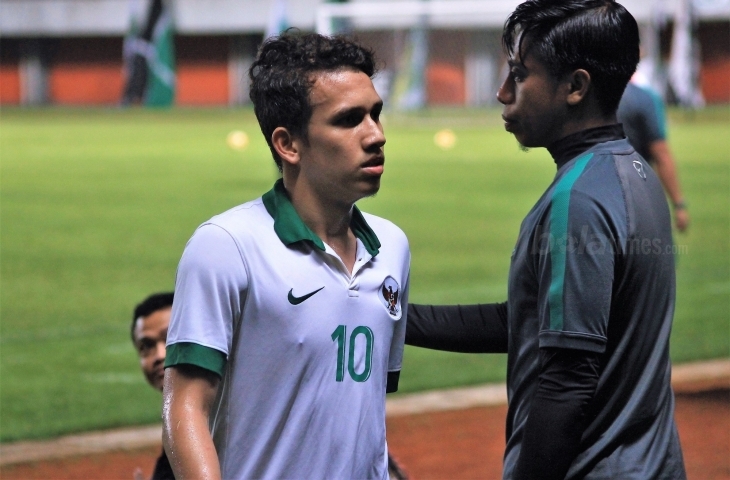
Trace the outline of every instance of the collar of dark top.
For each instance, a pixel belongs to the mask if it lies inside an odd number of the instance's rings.
[[[625,138],[623,128],[621,124],[614,124],[587,129],[567,136],[546,147],[553,158],[559,170],[566,163],[582,153],[588,150],[597,144],[609,141],[618,140]]]
[[[281,241],[287,246],[299,242],[308,242],[321,251],[325,250],[324,243],[302,220],[294,208],[283,184],[283,180],[279,178],[271,190],[264,194],[262,198],[265,208],[274,220],[274,230]],[[378,254],[381,243],[374,232],[367,223],[358,208],[353,206],[350,226],[355,236],[360,239],[367,250],[373,257]]]

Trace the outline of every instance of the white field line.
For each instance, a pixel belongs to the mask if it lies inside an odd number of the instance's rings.
[[[688,383],[722,380],[730,380],[730,359],[719,359],[715,360],[690,363],[673,366],[672,371],[672,385],[677,386]]]
[[[152,426],[135,427],[70,435],[47,441],[24,441],[8,444],[0,444],[0,465],[5,465],[91,454],[117,450],[133,450],[161,444],[162,428],[160,424]]]
[[[489,384],[480,386],[441,390],[399,396],[386,401],[386,416],[390,417],[417,414],[438,411],[457,410],[475,407],[492,406],[507,404],[506,384]]]
[[[152,426],[134,427],[72,435],[44,441],[25,441],[0,445],[0,465],[7,465],[119,450],[131,450],[161,445],[161,424]],[[399,396],[386,401],[386,415],[390,417],[477,407],[502,405],[506,403],[506,388],[504,384],[488,384],[480,386],[433,391]],[[673,366],[672,383],[675,387],[696,382],[721,381],[730,384],[730,358]]]

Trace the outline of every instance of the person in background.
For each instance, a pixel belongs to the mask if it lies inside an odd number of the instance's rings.
[[[170,292],[152,294],[134,308],[131,327],[131,338],[138,355],[141,369],[150,385],[155,389],[162,393],[164,374],[164,364],[166,356],[166,342],[174,294]],[[164,448],[156,463],[151,480],[174,480],[174,475],[164,450]],[[143,480],[143,475],[139,468],[134,474],[135,480]]]
[[[675,227],[681,232],[685,232],[689,226],[690,218],[687,206],[679,183],[677,169],[672,153],[667,140],[665,110],[663,100],[637,72],[632,78],[625,90],[619,105],[617,113],[618,121],[623,124],[624,131],[629,141],[639,154],[643,156],[655,170],[673,206]]]

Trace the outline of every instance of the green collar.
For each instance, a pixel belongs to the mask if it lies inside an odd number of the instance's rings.
[[[294,208],[283,184],[283,180],[279,179],[271,190],[264,194],[262,198],[265,208],[274,220],[274,230],[282,242],[287,246],[302,241],[309,242],[321,251],[325,250],[324,243],[302,220]],[[350,226],[355,236],[360,239],[368,252],[374,257],[379,253],[380,243],[376,235],[366,222],[362,214],[357,207],[353,206]]]

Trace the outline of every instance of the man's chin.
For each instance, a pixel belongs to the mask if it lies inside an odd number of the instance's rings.
[[[380,177],[375,177],[369,178],[362,184],[361,189],[361,198],[373,197],[378,193],[381,185],[380,181]]]
[[[505,129],[507,132],[512,134],[516,141],[518,145],[518,147],[521,151],[525,152],[529,151],[529,147],[525,145],[523,136],[518,132],[513,131],[513,129],[505,127]]]
[[[156,375],[152,376],[148,376],[147,378],[148,382],[153,388],[157,390],[162,391],[164,382],[164,375],[160,376]]]

